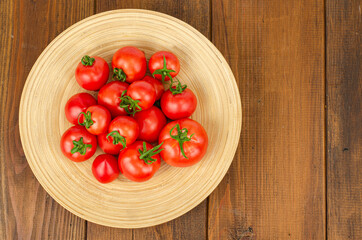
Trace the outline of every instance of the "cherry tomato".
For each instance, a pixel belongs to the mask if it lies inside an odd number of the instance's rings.
[[[167,81],[174,77],[179,73],[180,69],[180,64],[178,59],[173,53],[165,51],[159,51],[152,55],[149,61],[149,69],[151,73],[155,78],[163,81]]]
[[[196,97],[192,91],[185,86],[187,85],[181,85],[180,83],[176,86],[174,86],[168,90],[162,95],[161,102],[161,106],[162,110],[167,117],[173,120],[190,117],[195,110],[197,105],[197,101]]]
[[[102,58],[94,56],[95,57],[90,57],[86,55],[81,60],[76,69],[75,73],[75,77],[79,85],[83,88],[87,90],[92,90],[92,91],[100,89],[107,81],[109,76],[109,67],[106,61]]]
[[[159,154],[162,150],[160,148],[162,144],[155,147],[148,143],[140,141],[136,141],[136,142],[129,146],[120,153],[118,160],[119,167],[121,170],[124,176],[130,180],[137,182],[141,182],[149,180],[155,173],[160,167],[161,161]]]
[[[84,127],[78,125],[70,128],[62,135],[60,144],[61,150],[66,157],[73,161],[77,162],[81,162],[86,160],[93,156],[96,150],[97,146],[97,141],[96,137],[88,132]]]
[[[77,125],[78,123],[78,117],[80,113],[84,111],[89,107],[93,105],[96,105],[97,103],[94,97],[91,95],[87,93],[78,93],[71,97],[67,102],[65,106],[65,114],[68,121],[73,124]]]
[[[197,122],[190,119],[186,118],[168,123],[163,129],[160,134],[159,139],[159,143],[164,142],[163,146],[164,150],[160,154],[163,160],[170,165],[177,167],[187,167],[195,164],[200,161],[205,154],[207,149],[208,143],[208,137],[206,132],[202,126]]]
[[[86,127],[86,128],[91,134],[98,135],[102,134],[107,132],[108,127],[111,120],[111,115],[109,111],[104,107],[100,105],[95,105],[87,108],[85,112],[81,112],[78,119],[78,123],[81,125]]]
[[[146,141],[152,143],[157,141],[160,133],[162,129],[166,124],[166,118],[160,109],[154,106],[152,106],[152,107],[146,110],[139,112],[136,113],[134,117],[138,123],[138,124],[140,128],[140,132],[138,138],[140,140]]]
[[[109,126],[109,133],[106,135],[113,138],[112,144],[116,145],[118,144],[123,147],[122,148],[122,149],[136,141],[137,138],[139,134],[139,126],[135,119],[131,117],[127,116],[119,116],[112,120],[112,121]]]
[[[107,154],[118,155],[123,148],[122,144],[113,144],[113,138],[112,136],[108,136],[107,138],[108,133],[104,133],[97,136],[98,144],[103,151]]]
[[[103,86],[100,90],[98,94],[98,104],[106,107],[110,112],[113,118],[117,116],[123,116],[127,115],[127,113],[124,108],[121,108],[120,105],[121,100],[120,98],[122,94],[123,91],[127,90],[129,85],[126,83],[118,81],[113,81]]]
[[[121,81],[126,81],[130,83],[134,81],[139,80],[143,78],[146,72],[147,68],[147,63],[146,58],[144,52],[135,47],[128,46],[120,49],[114,54],[112,61],[113,73],[113,77]]]
[[[93,162],[92,165],[92,172],[95,178],[101,183],[108,183],[113,181],[118,177],[120,172],[118,168],[118,163],[117,158],[111,155],[107,154],[102,154],[98,156],[97,156]]]
[[[142,80],[146,81],[152,84],[156,92],[156,101],[159,100],[164,92],[164,87],[161,81],[158,80],[150,76],[145,76]]]
[[[122,93],[121,102],[120,106],[125,109],[127,113],[135,115],[134,114],[137,112],[148,109],[148,108],[152,107],[155,101],[156,97],[156,93],[154,88],[152,84],[148,82],[144,81],[137,81],[130,84],[128,90]]]

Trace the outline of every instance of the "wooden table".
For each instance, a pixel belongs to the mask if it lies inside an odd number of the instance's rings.
[[[361,167],[362,163],[362,85],[361,39],[362,29],[361,0],[297,0],[293,1],[281,0],[179,0],[158,1],[148,0],[57,0],[53,1],[39,0],[0,0],[0,7],[0,77],[0,104],[1,108],[0,133],[0,181],[1,185],[0,206],[0,239],[221,239],[362,239]],[[93,14],[117,8],[144,8],[169,14],[189,23],[211,40],[227,59],[235,75],[240,91],[243,107],[243,126],[239,147],[232,165],[224,179],[214,192],[196,208],[179,218],[156,227],[141,229],[117,229],[100,226],[76,217],[56,203],[41,187],[30,170],[23,152],[19,136],[18,115],[20,97],[27,75],[39,55],[49,42],[70,25]]]

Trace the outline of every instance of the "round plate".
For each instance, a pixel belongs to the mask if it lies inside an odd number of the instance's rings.
[[[225,175],[233,159],[239,140],[241,128],[241,105],[239,93],[233,74],[225,59],[210,41],[189,25],[173,17],[152,11],[127,9],[106,12],[89,17],[71,26],[50,43],[37,60],[28,77],[22,95],[20,107],[20,131],[23,147],[29,164],[39,182],[57,202],[74,214],[89,221],[108,226],[123,228],[137,228],[157,225],[173,219],[185,213],[195,207],[213,191]],[[101,184],[92,176],[91,167],[94,158],[81,163],[75,163],[64,157],[60,149],[60,140],[62,133],[72,125],[65,118],[64,107],[67,100],[74,94],[86,91],[77,84],[74,74],[77,65],[83,55],[100,56],[110,63],[112,56],[118,49],[128,45],[136,46],[145,52],[147,59],[157,51],[164,50],[173,52],[180,59],[181,69],[177,78],[194,91],[198,100],[198,106],[192,118],[204,125],[209,137],[209,144],[207,154],[198,164],[187,168],[171,167],[163,162],[160,169],[151,180],[142,183],[130,182],[122,175],[114,182],[107,184]],[[102,152],[98,149],[95,156]]]

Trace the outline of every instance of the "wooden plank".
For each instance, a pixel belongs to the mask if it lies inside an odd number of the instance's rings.
[[[239,1],[225,0],[212,2],[212,40],[229,62],[239,85],[243,107],[243,125],[240,145],[231,168],[222,182],[209,198],[209,212],[208,233],[209,239],[325,239],[325,151],[324,136],[325,132],[324,121],[325,114],[324,105],[324,0],[314,1],[310,0],[296,1],[269,0],[259,1],[249,0]]]
[[[167,223],[159,225],[155,227],[134,230],[109,228],[94,224],[88,222],[88,238],[91,239],[174,239],[206,239],[207,229],[206,231],[207,199],[197,207],[183,216]],[[178,18],[188,23],[197,29],[207,37],[210,38],[209,7],[209,1],[200,0],[194,1],[190,0],[186,1],[175,1],[171,0],[167,1],[139,0],[128,0],[116,1],[109,0],[105,1],[96,1],[96,13],[115,9],[128,8],[134,8],[147,9],[162,12]]]
[[[326,1],[327,56],[326,60],[327,92],[327,203],[328,210],[327,215],[328,239],[362,239],[362,207],[361,203],[362,195],[361,161],[362,157],[362,67],[361,59],[362,51],[361,33],[362,35],[361,9],[362,1],[355,0],[333,1]]]
[[[0,13],[1,39],[0,58],[2,63],[0,67],[0,113],[1,117],[0,126],[0,179],[1,185],[0,206],[0,239],[82,239],[85,234],[85,222],[67,211],[50,198],[39,184],[28,165],[21,146],[18,124],[18,115],[19,105],[22,89],[27,76],[34,62],[49,42],[62,31],[75,22],[92,14],[94,5],[92,1],[22,1],[2,0],[0,4]]]

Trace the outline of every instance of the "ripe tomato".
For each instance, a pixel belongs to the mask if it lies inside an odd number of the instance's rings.
[[[129,85],[126,83],[117,81],[113,81],[103,86],[100,90],[98,94],[98,104],[106,107],[110,112],[113,118],[117,116],[123,116],[127,115],[127,113],[124,108],[121,108],[120,105],[121,100],[120,98],[122,94],[123,91],[127,90]]]
[[[102,134],[107,132],[108,127],[111,120],[111,115],[109,111],[104,107],[100,105],[95,105],[87,108],[85,112],[81,112],[79,116],[78,121],[79,125],[85,126],[86,128],[91,134],[98,135]]]
[[[93,162],[92,167],[92,172],[94,176],[99,182],[104,183],[108,183],[114,181],[119,175],[118,163],[117,158],[111,155],[107,154],[102,154],[98,156],[97,156]]]
[[[97,136],[98,144],[103,151],[107,154],[118,155],[123,148],[122,144],[113,144],[113,137],[111,136],[106,137],[109,134],[105,133]]]
[[[161,81],[158,80],[150,76],[145,76],[142,80],[146,81],[152,84],[156,92],[156,101],[159,100],[164,92],[164,87]]]
[[[93,156],[96,150],[97,146],[97,141],[96,137],[88,132],[84,127],[80,126],[74,126],[70,128],[62,135],[60,144],[61,150],[66,157],[73,161],[77,162],[81,162],[86,160]]]
[[[126,81],[130,83],[134,81],[139,80],[143,78],[146,72],[147,68],[147,63],[146,58],[144,52],[135,47],[128,46],[120,49],[114,54],[112,61],[113,73],[113,77],[121,81]]]
[[[73,124],[77,125],[78,123],[78,117],[80,113],[84,111],[89,107],[93,105],[96,105],[97,103],[94,97],[91,95],[87,93],[78,93],[71,97],[67,102],[65,106],[65,114],[68,121]]]
[[[109,126],[109,132],[106,137],[112,137],[113,139],[112,144],[117,145],[118,144],[122,146],[122,149],[136,141],[137,138],[139,134],[139,126],[135,119],[131,117],[127,116],[119,116],[112,120],[112,121]]]
[[[180,64],[178,59],[173,53],[165,51],[159,51],[152,55],[149,61],[149,69],[152,75],[157,79],[162,80],[162,82],[167,81],[174,77],[179,73],[180,69]]]
[[[181,85],[179,82],[178,85],[172,87],[163,94],[161,100],[161,106],[162,110],[167,117],[173,120],[190,117],[195,110],[197,105],[197,101],[196,97],[192,91],[188,89],[186,85]]]
[[[119,167],[124,176],[130,180],[137,182],[141,182],[149,180],[155,173],[160,167],[161,161],[159,154],[163,149],[160,148],[162,144],[155,147],[148,143],[140,141],[136,141],[136,142],[129,146],[124,150],[120,154],[118,160]]]
[[[152,107],[146,110],[139,112],[136,113],[134,117],[138,123],[138,124],[140,128],[140,132],[138,138],[140,140],[146,141],[152,143],[157,141],[160,133],[162,129],[166,124],[166,118],[160,109],[154,106],[152,106]]]
[[[97,57],[90,57],[86,55],[81,60],[76,69],[75,73],[75,77],[77,81],[80,86],[87,90],[92,90],[92,91],[100,89],[107,81],[109,76],[109,67],[107,63],[103,58]]]
[[[137,81],[130,84],[128,90],[123,92],[122,94],[120,107],[124,108],[126,112],[133,115],[137,112],[148,109],[148,108],[152,107],[155,101],[156,97],[156,93],[154,88],[152,84],[148,82],[144,81]]]
[[[160,154],[163,160],[170,165],[177,167],[185,167],[193,165],[200,161],[205,154],[207,149],[208,143],[208,137],[206,132],[202,126],[197,122],[190,119],[186,118],[168,123],[163,129],[160,134],[159,139],[159,143],[164,142],[163,146],[164,150]]]

